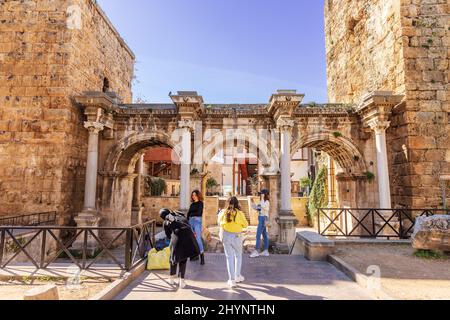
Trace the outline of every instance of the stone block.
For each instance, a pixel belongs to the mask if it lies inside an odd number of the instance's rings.
[[[24,300],[59,300],[59,294],[57,286],[52,284],[41,286],[35,288],[28,291],[24,294]]]
[[[414,232],[412,236],[412,244],[415,249],[432,250],[446,252],[450,252],[450,215],[438,215],[430,217],[417,217]]]
[[[303,255],[307,259],[311,261],[326,261],[329,255],[333,254],[335,249],[335,242],[317,233],[309,231],[297,232],[297,236],[291,253],[293,255]]]

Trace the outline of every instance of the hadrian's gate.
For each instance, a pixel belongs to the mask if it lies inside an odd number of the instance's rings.
[[[192,168],[201,174],[212,156],[221,150],[226,152],[240,146],[257,153],[260,180],[271,193],[271,223],[277,227],[271,229],[272,236],[281,247],[292,243],[297,222],[291,207],[291,158],[300,148],[310,148],[327,154],[334,167],[337,184],[336,201],[341,207],[356,208],[380,207],[387,208],[391,206],[385,132],[392,108],[400,104],[403,98],[388,92],[373,92],[357,105],[332,104],[326,105],[302,105],[303,95],[291,90],[279,90],[266,105],[207,105],[201,96],[194,92],[181,92],[172,96],[173,104],[121,104],[115,93],[88,92],[75,98],[76,103],[83,109],[86,116],[85,126],[89,133],[84,209],[76,218],[78,225],[126,226],[139,220],[132,206],[141,204],[140,184],[135,181],[140,178],[139,163],[147,150],[156,146],[170,147],[181,161],[179,209],[188,210],[190,193],[194,188],[202,189],[202,179],[191,176]],[[375,173],[375,180],[368,179],[368,173]]]

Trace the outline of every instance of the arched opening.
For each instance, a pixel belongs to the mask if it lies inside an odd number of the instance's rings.
[[[301,150],[308,150],[309,155],[308,164],[309,172],[302,179],[304,183],[303,187],[308,184],[309,193],[307,198],[304,198],[301,206],[308,205],[308,209],[306,213],[310,224],[316,226],[318,222],[317,215],[317,209],[326,207],[332,210],[328,213],[333,217],[336,213],[334,210],[341,208],[364,208],[373,206],[374,199],[372,196],[375,191],[375,185],[368,182],[366,176],[367,168],[367,164],[362,154],[354,143],[349,139],[337,133],[327,132],[322,132],[301,137],[294,144],[293,149],[293,156]],[[296,214],[300,221],[304,216]],[[293,205],[294,213],[298,206]]]
[[[173,210],[179,209],[179,202],[181,184],[180,177],[181,171],[180,160],[178,156],[170,146],[156,146],[146,150],[142,157],[143,171],[141,186],[142,193],[140,207],[142,219],[155,219],[159,222],[159,210],[163,207]],[[136,187],[134,193],[136,195]]]
[[[261,176],[267,171],[277,171],[278,161],[277,152],[270,150],[271,143],[266,139],[260,137],[257,140],[253,132],[242,130],[235,130],[232,134],[225,137],[225,133],[221,131],[212,136],[194,151],[194,159],[200,159],[209,177],[215,180],[217,186],[211,190],[204,190],[213,195],[227,197],[231,195],[242,196],[249,196],[256,195],[261,186]]]
[[[205,215],[204,225],[208,227],[217,225],[217,211],[225,206],[230,195],[238,196],[242,209],[251,225],[258,225],[258,213],[251,209],[251,199],[256,198],[258,193],[264,185],[264,174],[271,170],[277,172],[278,160],[277,152],[270,151],[271,143],[264,138],[256,139],[255,132],[251,130],[237,130],[218,130],[212,134],[205,134],[205,138],[202,144],[194,148],[193,158],[194,168],[200,175],[191,176],[191,189],[200,189],[206,194]],[[278,212],[274,208],[273,215]]]
[[[133,135],[120,141],[112,148],[105,160],[103,181],[100,178],[101,190],[100,196],[101,200],[102,225],[113,226],[126,226],[157,217],[160,208],[163,206],[178,210],[179,200],[174,189],[175,194],[172,198],[171,186],[168,190],[169,183],[166,174],[171,173],[171,165],[176,164],[179,156],[174,150],[169,136],[163,133]],[[161,182],[164,183],[161,191]]]

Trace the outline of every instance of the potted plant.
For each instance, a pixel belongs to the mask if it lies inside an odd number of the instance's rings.
[[[206,183],[207,193],[208,194],[212,194],[211,190],[216,187],[218,186],[218,185],[217,181],[213,178],[212,177],[208,179]]]

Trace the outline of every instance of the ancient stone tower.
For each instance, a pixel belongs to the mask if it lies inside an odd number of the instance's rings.
[[[405,96],[404,101],[393,110],[390,126],[387,132],[391,187],[393,205],[413,207],[435,207],[441,204],[439,178],[450,173],[450,127],[449,123],[450,103],[449,68],[450,38],[449,0],[325,0],[326,36],[329,102],[337,102],[359,103],[367,92],[378,90],[391,91]]]
[[[134,56],[99,7],[92,0],[30,0],[22,1],[0,0],[0,214],[16,214],[42,212],[56,209],[66,217],[82,210],[87,141],[87,131],[83,126],[82,112],[71,100],[74,95],[78,95],[87,90],[114,91],[126,102],[131,102],[131,84],[134,66]]]

